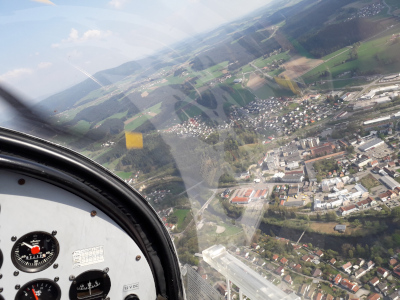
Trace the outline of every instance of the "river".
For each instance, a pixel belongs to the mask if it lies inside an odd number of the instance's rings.
[[[362,236],[357,237],[346,235],[329,235],[323,234],[316,232],[305,232],[300,242],[303,244],[306,243],[310,243],[314,246],[323,249],[331,249],[340,252],[342,244],[348,243],[354,246],[359,244],[372,246],[376,240],[382,237],[382,233],[378,233]],[[300,237],[304,230],[301,230],[273,225],[262,222],[259,227],[262,232],[268,235],[271,235],[271,231],[277,236],[288,239],[292,241],[297,241]],[[399,227],[395,224],[387,222],[388,228],[384,233],[393,233]]]

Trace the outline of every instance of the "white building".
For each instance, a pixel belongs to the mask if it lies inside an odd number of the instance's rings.
[[[362,145],[358,148],[360,151],[364,151],[365,152],[377,147],[384,145],[384,141],[378,138],[375,138]]]

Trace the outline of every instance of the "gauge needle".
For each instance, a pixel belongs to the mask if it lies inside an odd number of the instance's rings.
[[[35,291],[33,288],[32,290],[35,297],[35,300],[38,300],[38,296],[37,296]]]
[[[24,245],[30,248],[31,249],[34,247],[24,242],[21,244]]]
[[[89,294],[91,295],[91,283],[89,280],[88,286],[89,290]]]
[[[31,253],[34,254],[38,254],[40,251],[40,247],[38,245],[32,246],[24,242],[21,244],[24,245],[31,249]]]

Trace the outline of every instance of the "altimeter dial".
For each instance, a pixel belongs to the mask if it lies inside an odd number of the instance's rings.
[[[58,256],[59,250],[59,245],[57,239],[52,235],[45,232],[38,231],[26,234],[17,240],[12,249],[11,257],[14,264],[19,270],[30,273],[39,272],[51,266]]]

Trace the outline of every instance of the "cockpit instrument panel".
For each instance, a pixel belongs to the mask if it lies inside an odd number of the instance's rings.
[[[174,246],[168,232],[151,206],[135,191],[114,175],[86,158],[72,151],[44,141],[12,131],[0,128],[0,299],[15,300],[31,299],[36,300],[56,300],[60,299],[81,300],[128,300],[183,299],[183,293],[179,265]]]
[[[62,293],[65,300],[68,294],[71,299],[96,299],[100,296],[108,296],[112,299],[123,299],[133,290],[142,299],[156,299],[155,285],[152,274],[150,267],[142,252],[130,237],[102,211],[77,196],[59,188],[36,179],[9,172],[0,171],[0,204],[2,208],[0,222],[2,230],[1,249],[5,253],[1,281],[4,287],[2,294],[7,299],[60,299],[58,294]],[[19,184],[23,179],[24,185]],[[122,256],[121,249],[125,249]]]

